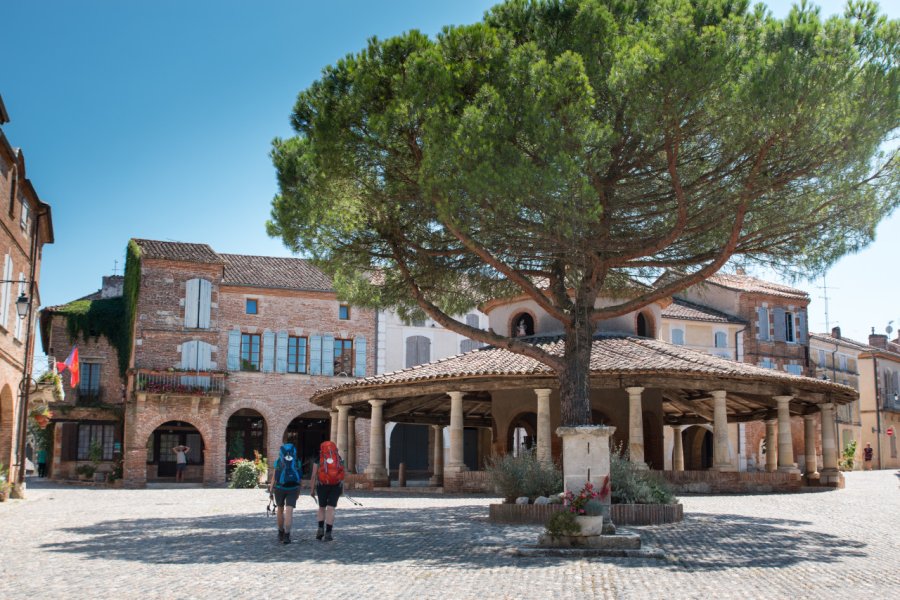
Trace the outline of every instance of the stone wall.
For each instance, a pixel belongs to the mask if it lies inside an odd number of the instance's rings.
[[[805,484],[805,478],[799,474],[779,472],[728,472],[706,471],[664,471],[663,475],[666,481],[673,487],[676,494],[690,493],[709,494],[785,493],[801,491]]]

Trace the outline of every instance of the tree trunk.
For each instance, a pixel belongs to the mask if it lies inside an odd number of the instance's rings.
[[[561,409],[561,425],[566,426],[591,424],[590,381],[590,361],[593,337],[593,327],[589,319],[587,310],[576,308],[574,322],[571,327],[566,327],[566,342],[564,354],[564,369],[558,374],[559,382]]]

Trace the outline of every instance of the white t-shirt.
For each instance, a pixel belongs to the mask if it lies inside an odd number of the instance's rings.
[[[186,458],[185,452],[184,452],[180,450],[176,451],[176,463],[179,464],[186,464],[187,461]]]

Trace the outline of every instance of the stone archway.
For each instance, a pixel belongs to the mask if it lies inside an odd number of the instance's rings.
[[[13,409],[14,399],[11,387],[6,383],[0,391],[0,461],[6,465],[13,465],[13,461],[14,413]]]
[[[685,429],[682,433],[684,456],[684,466],[685,470],[709,470],[713,465],[713,436],[712,427],[708,425],[694,425]]]
[[[152,431],[147,438],[146,447],[146,481],[169,481],[174,480],[176,472],[176,460],[172,448],[181,445],[189,447],[190,451],[186,453],[188,464],[184,478],[184,482],[203,482],[206,468],[206,447],[201,431],[188,422],[172,420],[162,423]]]
[[[226,473],[230,471],[230,461],[241,459],[254,460],[257,453],[261,456],[268,458],[267,439],[267,421],[261,413],[251,408],[242,408],[231,413],[226,422],[225,433],[225,463]]]
[[[149,438],[157,428],[171,421],[179,421],[195,428],[201,434],[203,449],[203,483],[219,483],[225,481],[217,468],[217,451],[220,438],[213,422],[208,418],[204,419],[198,414],[192,412],[190,406],[177,405],[163,406],[140,406],[148,403],[139,402],[136,407],[130,407],[126,413],[125,452],[124,459],[124,484],[130,487],[143,487],[147,481],[147,471]],[[136,425],[131,428],[127,427],[129,422]]]
[[[519,452],[528,449],[536,448],[537,438],[537,415],[533,412],[528,411],[519,413],[510,420],[507,430],[505,445],[505,451],[517,456]]]
[[[330,415],[326,410],[305,412],[294,418],[288,425],[282,438],[282,443],[292,443],[297,448],[305,476],[311,472],[312,463],[318,456],[319,447],[322,442],[328,440],[330,435]],[[274,464],[274,455],[271,463]]]

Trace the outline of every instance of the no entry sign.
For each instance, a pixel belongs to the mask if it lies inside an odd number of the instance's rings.
[[[894,431],[893,427],[889,427],[886,431],[886,433],[888,436],[892,436],[894,435]]]

